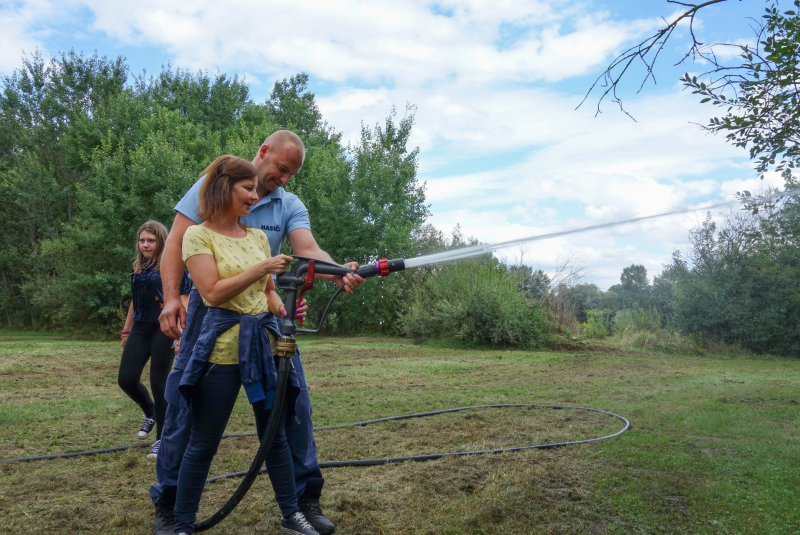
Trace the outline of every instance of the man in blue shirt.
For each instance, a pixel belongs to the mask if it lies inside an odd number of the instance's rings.
[[[198,213],[199,191],[203,181],[202,176],[175,207],[176,216],[165,245],[161,266],[164,300],[164,307],[159,319],[163,332],[181,341],[179,353],[167,382],[165,397],[169,403],[157,463],[158,484],[151,486],[150,494],[156,507],[156,516],[153,527],[154,535],[172,534],[174,522],[172,516],[178,474],[191,429],[190,408],[177,390],[186,363],[198,334],[206,310],[197,291],[193,289],[187,311],[179,300],[179,287],[184,268],[181,253],[183,237],[188,227],[201,222]],[[258,170],[258,202],[242,220],[244,224],[264,231],[269,241],[272,254],[278,254],[284,241],[287,237],[295,254],[335,262],[326,252],[320,249],[311,232],[307,210],[299,198],[283,189],[293,175],[300,171],[305,155],[304,146],[298,135],[283,129],[272,134],[264,141],[252,163]],[[335,532],[335,526],[322,513],[319,500],[324,481],[318,464],[313,432],[310,398],[299,353],[291,360],[300,382],[300,393],[295,403],[295,418],[287,419],[286,432],[293,458],[296,484],[301,512],[319,533],[326,535]],[[354,273],[343,278],[333,277],[337,285],[344,285],[348,295],[365,280]],[[358,263],[344,264],[356,271]]]

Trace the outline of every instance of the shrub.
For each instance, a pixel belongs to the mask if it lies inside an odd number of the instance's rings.
[[[541,307],[518,290],[517,281],[504,266],[493,260],[465,262],[438,267],[424,283],[419,284],[412,289],[410,301],[400,319],[400,332],[417,340],[449,340],[499,346],[531,348],[541,347],[550,343],[550,326]]]
[[[591,338],[603,338],[611,334],[611,327],[613,310],[609,309],[593,309],[585,311],[588,317],[587,321],[581,324],[581,328],[585,336]]]
[[[657,331],[661,329],[662,323],[662,319],[656,310],[626,309],[617,312],[614,317],[613,326],[614,333],[622,333],[631,330]]]

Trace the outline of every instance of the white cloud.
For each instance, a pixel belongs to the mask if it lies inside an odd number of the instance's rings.
[[[371,2],[348,0],[228,0],[144,0],[134,1],[68,0],[63,4],[32,0],[0,8],[0,70],[18,60],[22,47],[31,50],[44,41],[44,20],[57,18],[66,11],[92,15],[73,32],[102,36],[132,49],[163,50],[155,66],[168,61],[183,68],[247,74],[248,83],[269,89],[271,80],[304,71],[326,86],[326,95],[316,97],[325,120],[343,132],[345,139],[358,140],[361,124],[383,123],[393,104],[401,117],[405,102],[418,106],[411,144],[421,146],[421,176],[428,177],[427,194],[435,213],[430,221],[446,232],[459,222],[466,233],[489,243],[667,211],[691,201],[730,198],[741,189],[757,190],[751,167],[742,153],[719,138],[704,135],[691,121],[702,123],[706,110],[689,93],[662,94],[625,103],[638,122],[612,110],[595,119],[593,105],[574,110],[583,95],[565,93],[566,82],[601,70],[612,56],[663,24],[657,16],[614,21],[607,12],[592,12],[592,3],[581,0],[378,0]],[[572,255],[593,271],[592,278],[604,287],[617,282],[622,266],[643,262],[653,276],[673,249],[685,247],[688,230],[702,221],[702,213],[681,215],[535,243],[526,259],[544,268]],[[497,254],[511,259],[512,252],[505,250]]]
[[[551,3],[535,0],[496,2],[442,2],[438,8],[452,13],[449,17],[433,10],[429,2],[409,0],[372,2],[303,0],[254,3],[246,0],[232,0],[222,3],[209,0],[113,2],[85,0],[95,16],[94,28],[124,42],[164,47],[180,65],[192,68],[214,65],[259,72],[277,72],[285,66],[310,73],[317,78],[340,82],[355,79],[371,82],[422,83],[455,77],[468,82],[558,80],[584,73],[601,62],[622,43],[656,26],[658,20],[614,22],[578,9],[583,4],[566,1]],[[501,42],[509,35],[507,47]]]
[[[41,37],[42,32],[36,30],[36,22],[39,17],[47,17],[54,9],[52,4],[45,0],[33,0],[0,5],[0,72],[9,74],[22,65],[23,52],[29,55],[38,50],[45,50]]]
[[[736,191],[753,187],[753,172],[744,152],[725,143],[724,138],[706,135],[693,123],[709,111],[696,103],[690,94],[679,92],[628,103],[638,123],[621,114],[606,114],[596,119],[589,114],[573,111],[575,98],[538,90],[501,91],[453,86],[431,98],[437,105],[430,105],[422,96],[417,119],[423,134],[414,139],[422,144],[422,169],[436,169],[440,175],[447,161],[458,164],[458,158],[480,155],[484,156],[526,148],[530,152],[523,162],[507,165],[498,162],[493,170],[447,176],[427,180],[427,196],[434,213],[431,222],[446,233],[458,223],[466,235],[473,235],[488,244],[605,222],[668,212],[700,198],[705,200],[698,207],[733,198]],[[701,211],[534,243],[528,260],[532,265],[545,268],[556,264],[557,259],[573,255],[593,271],[590,278],[605,288],[617,282],[622,268],[633,263],[645,264],[652,276],[659,273],[674,249],[686,249],[689,229],[696,227],[706,215]],[[338,94],[321,100],[322,109],[333,124],[347,124],[347,117],[376,117],[398,92],[412,92],[405,87],[370,93],[369,105],[360,106],[355,114]],[[567,215],[552,206],[552,201],[570,203]],[[511,252],[500,249],[497,256],[513,260]],[[650,245],[644,249],[628,245],[629,240]],[[435,149],[434,164],[428,154]],[[349,98],[354,91],[344,91]]]

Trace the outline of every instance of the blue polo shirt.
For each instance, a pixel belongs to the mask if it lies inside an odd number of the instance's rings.
[[[297,196],[280,187],[261,199],[256,205],[252,207],[248,216],[241,218],[241,222],[250,227],[260,229],[265,233],[270,245],[272,256],[279,254],[284,240],[290,232],[299,228],[311,229],[307,208]],[[206,176],[202,176],[190,189],[173,209],[198,224],[202,222],[197,212],[199,200],[199,191]]]

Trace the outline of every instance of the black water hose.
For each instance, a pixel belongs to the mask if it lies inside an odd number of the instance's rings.
[[[446,413],[487,408],[548,408],[556,410],[568,409],[589,411],[602,413],[621,420],[626,425],[619,431],[610,435],[577,441],[550,444],[518,446],[504,449],[436,454],[437,458],[455,455],[467,455],[481,453],[499,453],[507,451],[517,451],[527,449],[546,449],[577,444],[595,442],[616,437],[630,428],[630,422],[621,415],[598,409],[559,405],[517,404],[495,404],[470,406],[396,416],[340,425],[314,428],[313,432],[351,427],[361,427],[372,424],[390,421],[432,416]],[[0,462],[26,462],[86,456],[124,451],[130,449],[144,447],[151,447],[152,443],[137,444],[110,448],[62,454],[1,459]],[[367,466],[379,464],[387,464],[384,459],[365,459],[367,460],[333,461],[318,463],[323,468],[349,466]],[[395,458],[390,462],[398,462],[408,460],[428,460],[429,455]],[[222,439],[254,436],[257,433],[250,432],[223,435]],[[228,477],[241,476],[248,472],[240,472],[235,474],[227,474],[210,478],[207,482]]]
[[[248,471],[243,472],[244,478],[232,496],[216,513],[207,519],[195,524],[195,532],[201,532],[212,528],[230,514],[246,494],[259,473],[277,432],[279,425],[283,425],[285,414],[285,401],[288,379],[291,368],[291,358],[279,358],[278,375],[274,400],[273,404],[259,448]]]
[[[599,409],[580,407],[553,405],[519,404],[494,404],[471,406],[383,418],[350,424],[323,427],[314,429],[315,431],[337,429],[348,427],[359,427],[371,424],[395,420],[399,420],[431,416],[468,410],[492,408],[548,408],[556,410],[568,409],[590,411],[604,414],[618,419],[625,423],[623,428],[615,433],[606,436],[581,440],[537,445],[528,445],[488,450],[483,450],[441,453],[412,456],[372,459],[363,459],[344,461],[331,461],[318,463],[321,468],[360,467],[382,465],[410,461],[420,462],[448,457],[452,457],[483,454],[495,454],[533,449],[550,449],[573,445],[596,442],[613,438],[622,434],[630,428],[630,423],[627,419],[620,415]],[[247,472],[238,472],[216,476],[208,479],[206,483],[228,478],[240,477]],[[266,473],[266,469],[261,469],[261,473]]]
[[[274,439],[278,426],[283,422],[285,415],[285,397],[291,363],[290,358],[280,358],[274,403],[259,448],[249,469],[245,472],[226,474],[208,479],[206,483],[225,478],[245,476],[237,489],[228,501],[213,515],[207,519],[195,524],[195,532],[202,532],[215,526],[230,514],[246,494],[257,476],[267,471],[262,466]],[[320,468],[352,466],[372,466],[413,460],[420,461],[437,459],[448,456],[457,456],[516,451],[535,448],[543,449],[595,441],[617,436],[629,428],[629,423],[624,417],[596,409],[577,408],[575,409],[587,410],[604,413],[622,419],[626,423],[625,428],[613,435],[596,439],[544,445],[525,446],[493,450],[445,453],[405,457],[348,461],[333,461],[320,464]],[[297,263],[293,272],[278,275],[278,286],[287,290],[286,312],[289,318],[294,318],[297,294],[304,281],[300,276],[307,268],[309,259],[303,259],[306,265],[300,269]],[[361,267],[356,273],[364,277],[382,276],[405,269],[404,259],[391,260],[381,259],[378,263]],[[352,425],[364,425],[388,420],[412,418],[478,408],[529,407],[528,405],[485,405],[459,408],[379,419]],[[334,293],[324,310],[316,330],[303,329],[299,332],[314,333],[319,332],[331,305],[344,287],[342,284]],[[330,265],[321,261],[319,273],[340,275],[341,266]],[[297,331],[294,321],[283,324],[281,330],[283,336],[291,337]],[[39,459],[58,457],[65,457],[92,454],[86,451],[58,456],[40,456]],[[325,427],[320,429],[333,429],[349,425]],[[121,447],[108,450],[119,451],[127,448]],[[550,408],[561,409],[567,407],[549,406]],[[282,278],[286,286],[280,283]]]

